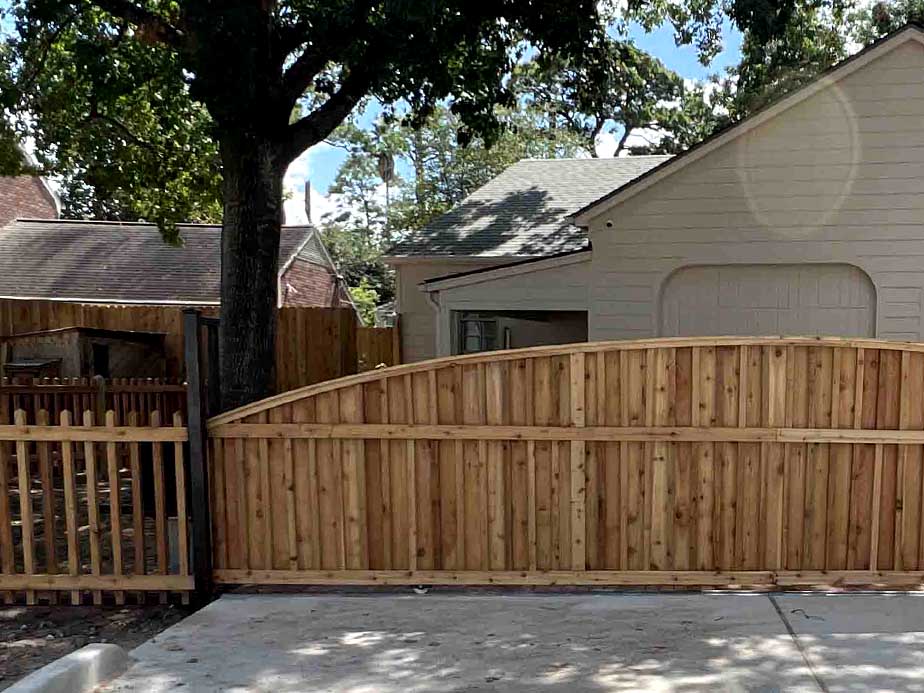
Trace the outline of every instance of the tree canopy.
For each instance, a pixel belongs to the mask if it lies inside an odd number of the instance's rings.
[[[649,89],[609,59],[637,62],[653,83],[644,98],[618,101],[624,122],[643,123],[677,84],[654,63],[624,44],[613,43],[607,33],[613,22],[637,21],[647,28],[669,22],[681,42],[694,43],[706,58],[718,50],[723,12],[758,40],[770,39],[796,16],[800,0],[634,0],[626,5],[594,0],[504,0],[486,4],[461,0],[221,0],[12,0],[5,17],[15,27],[0,50],[3,151],[10,151],[13,138],[34,140],[43,167],[62,178],[69,213],[143,218],[156,221],[171,239],[176,221],[222,218],[222,318],[220,326],[222,401],[227,408],[265,395],[273,389],[276,285],[283,173],[299,153],[330,136],[366,99],[375,99],[387,114],[419,128],[443,106],[458,124],[454,139],[463,146],[477,139],[487,146],[501,143],[504,114],[518,110],[513,73],[525,61],[563,71],[563,86],[585,103],[580,81],[588,74],[604,75],[615,90]],[[458,178],[414,179],[421,192],[432,183],[454,196]]]

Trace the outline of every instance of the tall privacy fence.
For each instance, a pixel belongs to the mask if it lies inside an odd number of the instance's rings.
[[[382,364],[393,365],[400,363],[399,328],[371,328],[358,325],[355,311],[350,308],[285,307],[278,310],[277,367],[277,388],[279,392],[372,369]],[[8,336],[67,327],[88,327],[112,330],[164,333],[166,375],[175,380],[185,379],[185,361],[183,330],[183,306],[108,305],[39,300],[0,299],[0,335]],[[205,317],[218,317],[218,307],[210,306],[198,310]]]
[[[491,353],[433,361],[364,374],[287,393],[210,419],[214,576],[218,582],[238,584],[423,584],[803,585],[808,584],[921,585],[924,568],[924,345],[869,340],[700,338],[582,344]]]

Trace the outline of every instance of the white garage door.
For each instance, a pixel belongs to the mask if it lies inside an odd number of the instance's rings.
[[[661,295],[661,335],[666,336],[725,335],[810,335],[875,337],[875,289],[867,275],[854,266],[837,264],[807,264],[803,265],[729,265],[682,268],[667,279]]]

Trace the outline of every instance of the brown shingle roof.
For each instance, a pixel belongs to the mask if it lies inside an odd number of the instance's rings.
[[[182,247],[166,245],[155,225],[142,223],[98,222],[59,220],[27,220],[19,219],[0,229],[0,297],[70,299],[93,302],[212,304],[220,302],[220,225],[179,225]],[[279,263],[280,269],[315,231],[311,226],[283,227]]]

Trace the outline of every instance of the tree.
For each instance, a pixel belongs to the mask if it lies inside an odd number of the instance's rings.
[[[608,132],[616,137],[615,157],[623,152],[631,135],[640,130],[670,130],[671,125],[677,124],[677,104],[683,96],[684,87],[682,78],[627,40],[620,40],[607,36],[578,61],[562,55],[541,55],[520,67],[515,74],[515,86],[530,108],[545,115],[551,128],[566,128],[583,139],[585,148],[592,156],[597,156],[596,146],[601,133]]]
[[[379,302],[391,301],[394,296],[394,273],[382,262],[382,254],[402,233],[419,228],[444,212],[513,163],[523,158],[575,156],[583,153],[583,142],[567,130],[551,131],[528,112],[499,110],[497,114],[501,127],[491,147],[479,135],[469,139],[464,147],[460,143],[463,125],[447,106],[439,104],[424,122],[412,126],[400,117],[383,117],[366,129],[351,120],[339,127],[327,142],[349,152],[329,190],[336,195],[338,209],[320,220],[326,244],[351,289],[358,290],[363,286],[374,291]],[[382,156],[394,161],[400,172],[393,180],[387,201],[378,163]]]
[[[845,34],[845,8],[836,0],[826,4],[800,6],[770,39],[754,31],[746,32],[742,44],[742,57],[738,67],[729,72],[736,85],[726,104],[731,117],[736,120],[744,117],[784,94],[796,89],[811,80],[830,66],[846,57],[847,49]]]
[[[863,45],[867,45],[875,40],[896,30],[909,23],[924,24],[924,0],[898,0],[890,2],[877,2],[863,6],[852,14],[849,21],[850,31],[853,40]]]
[[[232,407],[267,395],[274,385],[276,275],[282,205],[282,178],[288,164],[304,150],[327,137],[363,99],[372,96],[387,104],[405,100],[422,118],[440,101],[452,96],[452,108],[466,127],[491,139],[498,128],[493,105],[511,101],[503,78],[517,58],[517,47],[528,44],[538,50],[578,55],[601,29],[596,2],[511,1],[502,3],[334,0],[257,2],[198,0],[177,3],[158,0],[14,0],[15,34],[7,43],[9,73],[3,96],[5,115],[46,145],[52,162],[62,127],[79,128],[98,115],[109,133],[129,140],[144,137],[116,118],[123,101],[137,98],[149,103],[188,90],[190,104],[200,104],[210,119],[210,135],[220,159],[223,210],[222,261],[221,381],[223,407]],[[121,184],[124,188],[166,188],[152,216],[167,229],[188,212],[173,209],[159,158],[135,160]],[[78,95],[89,93],[93,99],[62,98],[61,84],[71,84]],[[292,121],[291,114],[301,101],[304,115]]]

